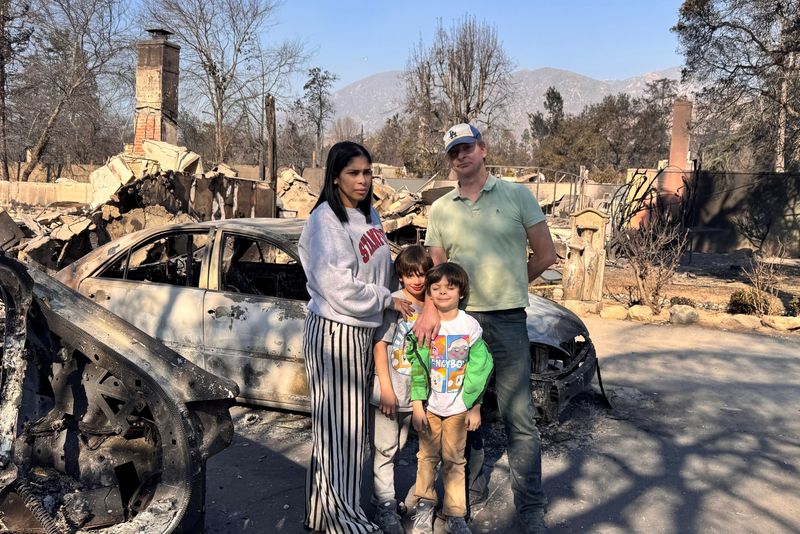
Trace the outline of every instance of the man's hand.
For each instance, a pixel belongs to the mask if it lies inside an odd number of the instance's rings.
[[[476,403],[467,413],[465,420],[465,424],[468,431],[475,431],[480,427],[481,423],[481,415],[480,411],[481,405]]]
[[[414,323],[412,330],[420,345],[421,346],[426,346],[437,336],[440,326],[440,320],[438,312],[430,299],[425,301],[423,310]]]
[[[412,423],[415,430],[419,433],[423,433],[429,431],[429,424],[426,413],[421,401],[413,401],[412,414]]]
[[[396,396],[390,384],[388,388],[380,387],[380,402],[379,406],[382,413],[388,417],[392,417],[397,411],[398,401]]]

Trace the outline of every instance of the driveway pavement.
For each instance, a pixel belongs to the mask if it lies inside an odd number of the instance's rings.
[[[693,326],[648,325],[588,317],[586,321],[600,357],[604,382],[615,406],[613,410],[604,409],[593,394],[584,395],[562,415],[562,424],[543,427],[545,488],[551,503],[547,518],[554,533],[592,532],[601,533],[800,533],[800,335],[781,337],[719,331]],[[207,533],[249,532],[302,532],[304,469],[310,453],[308,417],[240,406],[233,410],[238,433],[232,447],[208,461]],[[475,533],[517,532],[506,457],[502,451],[503,430],[496,424],[490,428],[489,459],[492,471],[491,497],[476,513],[471,527]],[[415,441],[403,453],[398,475],[399,490],[405,493],[413,482]],[[436,533],[445,531],[437,521]]]

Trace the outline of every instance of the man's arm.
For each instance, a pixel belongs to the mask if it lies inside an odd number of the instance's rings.
[[[438,334],[440,323],[440,319],[431,299],[426,299],[424,305],[423,310],[415,322],[413,328],[413,332],[421,344],[425,346]],[[435,265],[447,262],[448,259],[444,248],[438,247],[429,247],[429,254]]]
[[[435,266],[448,261],[448,258],[445,249],[441,247],[429,247],[428,250],[434,265]]]
[[[527,264],[528,282],[530,283],[538,277],[550,266],[555,263],[557,258],[553,242],[546,221],[541,221],[527,229],[528,242],[534,254],[529,259]]]

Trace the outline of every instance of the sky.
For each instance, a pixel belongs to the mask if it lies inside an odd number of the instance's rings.
[[[335,90],[373,74],[405,68],[407,57],[416,43],[430,44],[439,18],[447,28],[465,15],[471,15],[496,27],[506,51],[518,69],[560,68],[602,80],[622,79],[683,64],[676,37],[670,30],[677,20],[680,0],[503,0],[446,2],[439,0],[371,0],[284,0],[277,10],[267,37],[268,44],[299,37],[313,53],[309,64],[331,71],[339,77]]]

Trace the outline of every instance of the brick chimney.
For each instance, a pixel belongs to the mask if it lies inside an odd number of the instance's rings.
[[[669,165],[682,170],[687,170],[687,163],[689,152],[689,125],[691,120],[692,110],[692,101],[677,99],[673,104],[673,113],[672,130],[670,146]]]
[[[173,144],[177,143],[178,89],[179,75],[179,60],[180,46],[168,41],[171,32],[161,29],[150,29],[151,38],[138,43],[137,50],[135,131],[133,153],[139,155],[143,154],[142,143],[145,139],[165,141]]]
[[[673,117],[668,168],[661,172],[657,186],[659,194],[666,197],[670,204],[674,204],[678,202],[675,197],[682,197],[684,193],[684,183],[691,178],[693,170],[692,165],[688,160],[689,156],[689,143],[690,139],[689,130],[693,105],[691,101],[679,99],[673,102]]]

